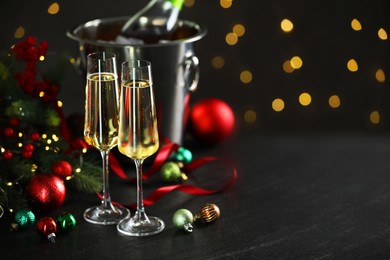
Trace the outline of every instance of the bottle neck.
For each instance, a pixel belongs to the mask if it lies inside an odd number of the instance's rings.
[[[167,1],[172,3],[172,5],[179,9],[180,11],[184,2],[184,0],[167,0]]]

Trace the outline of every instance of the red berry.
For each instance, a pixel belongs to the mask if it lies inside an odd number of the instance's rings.
[[[38,132],[34,132],[30,134],[30,139],[35,142],[39,141],[40,140],[40,136]]]
[[[4,136],[7,137],[14,137],[15,135],[14,129],[10,127],[6,128],[3,130],[3,132]]]
[[[26,159],[30,159],[32,156],[32,151],[27,151],[23,150],[21,153],[22,157]]]
[[[16,118],[11,118],[10,117],[9,122],[10,125],[15,127],[19,125],[20,124],[20,120]]]
[[[3,157],[3,158],[7,160],[11,160],[13,158],[13,154],[12,151],[8,150],[6,150],[5,152],[4,150]]]
[[[33,152],[34,148],[34,145],[33,145],[29,143],[25,144],[23,146],[23,151],[29,152]]]

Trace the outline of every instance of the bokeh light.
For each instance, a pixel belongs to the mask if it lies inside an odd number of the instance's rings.
[[[290,63],[292,68],[295,69],[300,69],[302,67],[303,63],[302,59],[298,56],[295,56],[291,58]]]
[[[280,98],[277,98],[273,100],[272,105],[272,109],[277,112],[278,112],[282,111],[285,107],[285,105],[284,101]]]
[[[358,71],[358,64],[355,59],[350,59],[347,63],[347,67],[349,71],[354,72]]]
[[[212,67],[216,69],[220,69],[224,66],[225,62],[224,58],[220,56],[217,56],[213,58],[211,62]]]
[[[245,70],[240,73],[240,78],[241,82],[247,84],[251,82],[253,77],[251,72],[247,70]]]
[[[20,26],[15,30],[14,37],[14,38],[19,39],[24,37],[25,33],[25,31],[24,27]]]
[[[220,0],[220,5],[221,7],[226,9],[231,7],[232,5],[233,0]]]
[[[225,38],[226,43],[230,45],[235,45],[238,41],[238,37],[235,33],[231,32],[227,34]]]
[[[299,95],[299,103],[303,106],[307,106],[311,104],[312,100],[311,95],[309,93],[305,92],[304,92]]]
[[[351,26],[353,30],[358,31],[362,30],[362,26],[360,22],[360,21],[355,18],[355,20],[354,18],[351,22]]]
[[[375,74],[376,80],[381,83],[385,82],[385,74],[383,70],[382,69],[378,69]]]
[[[373,124],[379,124],[380,122],[380,113],[376,110],[374,110],[374,111],[370,113],[369,118],[370,118],[370,122]]]
[[[329,97],[328,102],[329,106],[332,108],[339,108],[341,104],[341,101],[339,96],[337,95],[333,95]]]
[[[255,111],[251,110],[246,110],[244,114],[244,118],[245,122],[250,123],[254,123],[257,119],[257,115]]]
[[[194,6],[195,2],[195,0],[185,0],[184,3],[184,4],[186,7],[190,7]]]
[[[282,30],[287,33],[292,31],[294,27],[293,22],[286,18],[282,20],[280,25]]]
[[[382,28],[381,27],[378,31],[378,37],[382,40],[387,40],[388,38],[386,30]]]
[[[286,60],[283,64],[283,69],[286,73],[290,73],[294,72],[295,69],[291,66],[291,62],[290,60]]]
[[[233,32],[234,33],[239,37],[243,36],[245,33],[245,27],[241,24],[238,24],[234,25],[232,30]]]
[[[58,3],[56,2],[52,3],[49,7],[48,10],[47,10],[49,14],[54,15],[58,13],[60,9],[60,7]]]

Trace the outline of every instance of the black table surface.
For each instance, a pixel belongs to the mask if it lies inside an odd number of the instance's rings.
[[[100,226],[87,223],[82,218],[83,209],[100,202],[94,194],[72,194],[64,204],[62,210],[73,213],[77,220],[77,227],[72,233],[57,236],[56,243],[51,243],[41,237],[33,230],[10,232],[4,218],[0,220],[1,227],[0,244],[1,259],[192,259],[385,259],[390,257],[390,136],[350,134],[286,135],[259,135],[242,136],[218,146],[193,148],[194,157],[217,156],[234,161],[238,171],[238,179],[229,189],[221,193],[204,196],[194,196],[179,192],[172,192],[145,210],[151,215],[157,215],[165,221],[166,227],[162,233],[148,237],[128,237],[119,234],[114,226]],[[172,223],[172,215],[178,208],[186,208],[195,213],[206,203],[216,203],[221,211],[221,217],[214,222],[206,225],[195,225],[193,233],[186,233],[176,229]],[[204,187],[219,187],[231,177],[231,168],[217,162],[198,169],[195,177],[190,176],[189,182]],[[112,200],[133,201],[135,196],[134,186],[112,177]],[[153,181],[144,183],[146,196],[152,189]]]

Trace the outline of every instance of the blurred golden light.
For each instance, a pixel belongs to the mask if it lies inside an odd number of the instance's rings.
[[[283,100],[279,98],[275,98],[277,99],[274,99],[272,103],[272,107],[274,111],[279,112],[283,110],[285,106],[285,104]]]
[[[287,73],[292,73],[295,69],[291,66],[291,62],[290,60],[286,60],[283,64],[283,70]]]
[[[244,114],[244,120],[248,123],[254,123],[256,121],[257,117],[257,115],[255,111],[251,110],[247,110]]]
[[[220,69],[224,66],[225,62],[223,57],[219,56],[217,56],[213,58],[211,62],[212,67],[216,69]]]
[[[329,105],[329,106],[333,108],[337,108],[340,107],[341,103],[340,99],[338,95],[333,95],[331,96],[330,97],[328,101]]]
[[[233,0],[220,0],[220,5],[221,7],[227,9],[225,8],[230,8],[232,4]]]
[[[41,55],[39,58],[39,61],[44,61],[45,60],[45,56]]]
[[[245,33],[245,27],[241,24],[237,24],[233,26],[233,31],[232,29],[233,33],[234,33],[239,37],[243,36]]]
[[[44,97],[45,93],[46,92],[43,91],[39,92],[39,97],[42,97],[40,98]]]
[[[60,107],[64,106],[63,105],[62,101],[58,100],[57,102],[57,106]]]
[[[236,34],[232,32],[231,32],[227,34],[225,38],[227,44],[231,45],[235,45],[238,41],[238,37],[237,34]]]
[[[47,10],[49,14],[54,15],[58,13],[60,8],[59,4],[56,2],[52,3],[49,7],[48,10]]]
[[[310,104],[312,100],[311,95],[308,93],[304,92],[299,95],[299,102],[302,106],[306,106],[310,105]]]
[[[19,39],[23,37],[24,37],[25,33],[25,29],[21,26],[19,26],[16,30],[14,34],[14,38]]]
[[[379,112],[375,110],[376,111],[371,112],[369,117],[371,122],[371,123],[375,124],[379,124],[380,120],[380,116]]]
[[[375,74],[376,80],[381,83],[385,82],[385,74],[383,70],[382,69],[378,69]]]
[[[246,70],[242,71],[240,74],[240,78],[241,82],[247,84],[251,82],[253,77],[252,78],[252,73],[250,71]]]
[[[76,59],[74,58],[70,58],[69,62],[72,64],[75,64],[76,63]]]
[[[282,20],[281,23],[281,29],[285,32],[287,33],[292,31],[294,26],[292,22],[288,19],[286,19],[286,18]]]
[[[302,59],[298,56],[293,56],[295,57],[291,58],[290,63],[292,68],[296,69],[300,69],[302,67],[303,63]]]
[[[361,23],[358,21],[360,20],[354,19],[351,21],[351,26],[353,30],[358,31],[360,31],[362,28]]]
[[[185,6],[187,7],[191,7],[195,4],[195,0],[185,0],[184,3]]]
[[[382,40],[386,40],[388,39],[387,32],[386,33],[385,29],[381,28],[378,30],[378,37]]]
[[[347,64],[348,71],[349,69],[352,72],[356,72],[358,70],[358,66],[357,62],[353,59],[350,59]]]

